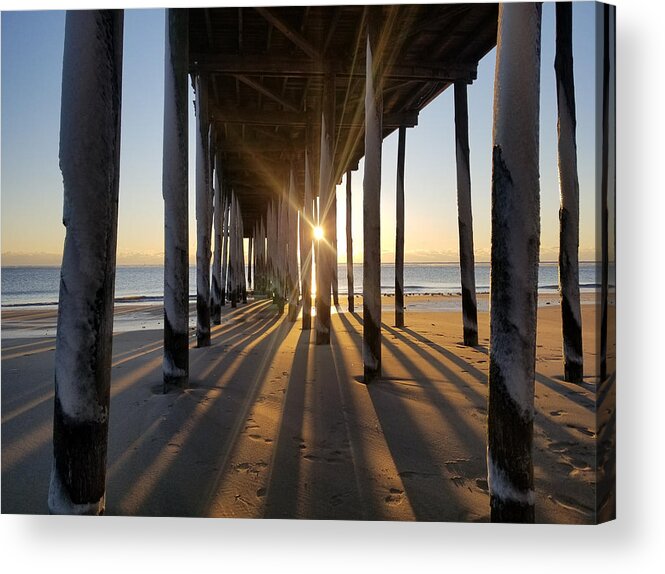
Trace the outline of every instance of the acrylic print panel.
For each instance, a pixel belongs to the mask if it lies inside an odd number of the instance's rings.
[[[615,516],[615,321],[614,317],[615,133],[614,9],[601,4],[507,4],[272,7],[3,13],[2,500],[3,513],[478,522],[598,523]],[[43,159],[43,170],[24,169],[36,152]]]

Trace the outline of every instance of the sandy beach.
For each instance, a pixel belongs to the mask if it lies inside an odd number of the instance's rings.
[[[481,522],[490,520],[485,451],[489,320],[486,295],[479,295],[479,347],[463,347],[459,296],[408,296],[405,329],[393,328],[392,297],[383,297],[383,380],[368,387],[362,383],[362,314],[344,312],[346,300],[332,318],[333,334],[331,347],[314,346],[313,331],[301,331],[300,322],[290,323],[265,299],[223,310],[222,325],[213,327],[211,348],[190,348],[190,388],[162,395],[162,308],[158,305],[117,305],[115,325],[107,479],[106,514],[118,515],[446,521]],[[594,519],[595,497],[596,384],[595,295],[583,295],[585,382],[578,386],[562,381],[561,322],[557,295],[539,297],[534,444],[536,521],[548,523],[591,523]],[[46,513],[51,454],[56,308],[2,309],[2,513]]]

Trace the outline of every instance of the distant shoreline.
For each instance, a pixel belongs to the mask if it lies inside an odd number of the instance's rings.
[[[116,297],[113,304],[118,305],[129,304],[142,305],[154,305],[163,303],[163,296],[139,296]],[[461,289],[451,289],[443,291],[405,291],[405,297],[461,297]],[[55,307],[58,305],[58,301],[50,301],[46,302],[2,303],[0,308],[5,309],[40,308]],[[540,296],[557,294],[559,288],[555,285],[539,286],[538,292]],[[600,284],[579,284],[583,293],[589,293],[598,292],[601,288]],[[394,291],[382,291],[382,297],[390,298],[394,297]],[[489,295],[489,289],[477,289],[477,295]],[[189,303],[196,302],[196,293],[189,293]],[[340,298],[347,298],[348,292],[339,290],[339,294]],[[356,293],[355,297],[362,299],[362,293]],[[615,288],[611,284],[610,289]]]
[[[58,269],[62,266],[51,264],[25,264],[21,265],[1,265],[0,270],[11,269],[22,269],[26,268],[35,269]],[[459,261],[405,261],[404,266],[410,266],[451,265],[459,265]],[[117,264],[116,267],[127,268],[163,268],[163,264]],[[579,264],[595,264],[599,265],[603,262],[596,260],[580,260]],[[558,265],[558,261],[540,261],[540,265]],[[491,261],[476,261],[476,266],[490,265]],[[382,262],[381,266],[394,266],[395,262]],[[346,261],[338,261],[338,267],[346,266]],[[354,261],[354,266],[362,266],[363,262]],[[190,263],[190,267],[195,267],[196,263]]]

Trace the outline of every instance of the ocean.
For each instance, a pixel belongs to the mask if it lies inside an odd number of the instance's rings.
[[[3,307],[31,305],[56,305],[58,300],[60,271],[58,267],[1,267],[1,303]],[[455,263],[406,263],[404,269],[405,292],[410,295],[430,293],[455,294],[461,291],[459,266]],[[159,302],[163,296],[163,267],[153,266],[118,266],[116,273],[116,301],[132,301]],[[541,263],[539,270],[539,292],[556,292],[558,281],[557,263]],[[600,280],[600,265],[596,263],[580,263],[580,284],[582,291],[598,289]],[[490,263],[478,263],[475,269],[477,292],[489,292]],[[381,270],[381,289],[383,293],[394,293],[394,264],[383,264]],[[339,294],[347,294],[346,265],[338,265]],[[354,291],[358,294],[362,293],[362,263],[354,266]],[[196,288],[196,267],[190,267],[189,281],[191,298],[195,298]]]

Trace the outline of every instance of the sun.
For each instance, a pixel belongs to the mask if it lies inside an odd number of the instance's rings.
[[[324,238],[324,234],[323,229],[321,226],[314,226],[313,231],[314,239],[318,241]]]

